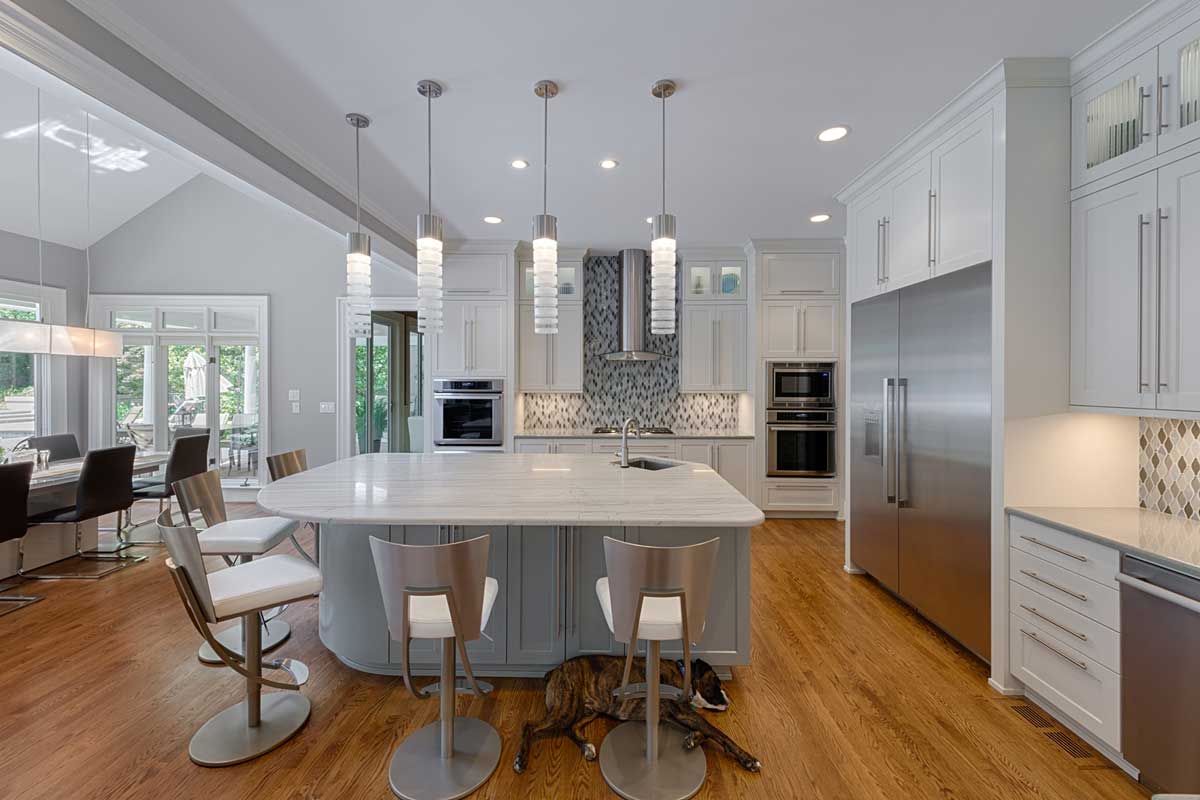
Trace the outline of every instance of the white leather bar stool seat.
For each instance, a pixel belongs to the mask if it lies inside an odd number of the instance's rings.
[[[409,634],[411,638],[422,639],[453,639],[455,634],[447,598],[441,595],[425,596],[410,596],[409,605]],[[482,608],[481,627],[486,627],[490,618],[498,592],[498,582],[495,578],[487,577],[485,581]],[[255,563],[265,563],[269,558]]]
[[[238,616],[249,611],[286,603],[318,593],[322,587],[322,577],[319,570],[305,560],[291,555],[275,555],[213,572],[207,575],[214,608],[219,618]]]
[[[638,639],[662,641],[679,640],[683,638],[683,617],[680,599],[676,597],[645,597],[638,625]],[[608,577],[602,577],[596,583],[597,597],[610,630],[614,630],[611,592]]]
[[[199,533],[200,548],[204,555],[255,556],[265,554],[291,536],[299,527],[299,522],[279,517],[257,517],[253,518],[227,520],[216,524]]]

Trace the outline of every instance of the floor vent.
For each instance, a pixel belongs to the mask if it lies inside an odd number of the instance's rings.
[[[1062,731],[1054,731],[1044,734],[1048,739],[1056,744],[1070,756],[1077,759],[1088,758],[1092,757],[1092,752],[1082,741],[1070,734]]]
[[[1054,720],[1039,709],[1029,704],[1018,704],[1011,707],[1017,714],[1036,728],[1054,728],[1055,724]]]

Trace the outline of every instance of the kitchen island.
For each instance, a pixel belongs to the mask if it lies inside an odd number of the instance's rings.
[[[405,544],[437,544],[491,534],[489,574],[500,582],[500,592],[483,638],[467,646],[477,674],[488,676],[540,676],[567,658],[583,654],[624,654],[624,646],[612,639],[595,594],[595,581],[605,575],[603,536],[651,545],[683,545],[719,538],[721,543],[705,635],[693,654],[721,668],[750,663],[750,529],[764,520],[761,511],[706,465],[663,459],[643,460],[644,468],[620,469],[608,455],[495,454],[370,454],[339,461],[274,482],[259,492],[258,504],[265,512],[321,524],[320,561],[325,583],[320,600],[320,638],[348,666],[375,674],[400,674],[401,644],[390,638],[369,544],[370,536]],[[417,640],[410,647],[416,673],[437,674],[437,642]],[[680,643],[664,643],[663,658],[681,656]]]

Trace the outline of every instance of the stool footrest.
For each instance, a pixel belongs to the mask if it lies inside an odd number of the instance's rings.
[[[456,678],[454,683],[455,693],[463,695],[475,695],[466,678]],[[425,686],[420,689],[422,696],[427,697],[437,696],[441,694],[441,681],[435,681]],[[484,695],[489,694],[494,690],[493,685],[486,681],[478,679],[475,681]]]
[[[636,699],[644,699],[647,695],[647,685],[644,681],[639,683],[630,683],[623,692],[620,688],[613,689],[613,696],[621,700]],[[666,700],[679,701],[684,699],[683,691],[679,688],[670,685],[659,684],[660,699]]]

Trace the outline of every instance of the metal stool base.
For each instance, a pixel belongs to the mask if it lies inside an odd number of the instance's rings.
[[[244,700],[222,711],[203,725],[192,738],[189,747],[189,757],[197,765],[212,767],[230,766],[249,760],[268,752],[291,738],[308,720],[311,710],[311,700],[298,692],[289,691],[263,694],[261,698],[261,723],[254,728],[247,726],[247,706]]]
[[[389,768],[389,781],[392,791],[403,800],[455,800],[469,795],[485,782],[498,766],[501,750],[500,734],[489,724],[474,717],[455,717],[453,722],[454,738],[453,759],[441,758],[441,721],[429,724],[407,737],[395,752]]]
[[[704,784],[707,764],[702,748],[686,750],[683,745],[687,733],[672,724],[660,724],[659,729],[659,755],[656,763],[650,764],[646,758],[646,723],[638,721],[628,721],[614,728],[603,740],[600,751],[599,762],[602,775],[608,786],[617,794],[627,800],[684,800],[696,794]]]
[[[276,619],[261,627],[262,652],[268,652],[282,645],[290,636],[291,630],[289,624],[285,621]],[[224,646],[239,656],[243,655],[241,624],[240,623],[215,634],[215,638]],[[202,663],[213,665],[220,665],[224,664],[206,641],[199,649],[197,656]]]

